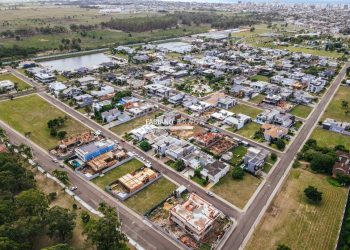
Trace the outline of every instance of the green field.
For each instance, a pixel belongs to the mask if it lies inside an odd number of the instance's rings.
[[[313,108],[308,106],[302,105],[298,105],[294,107],[290,112],[291,114],[296,116],[299,117],[303,118],[307,118],[309,114],[310,114],[313,109]]]
[[[0,77],[0,81],[5,80],[9,80],[13,82],[15,84],[17,84],[17,87],[19,91],[21,90],[25,90],[31,88],[32,88],[32,86],[28,84],[14,75],[12,74],[1,74]]]
[[[250,76],[249,80],[254,81],[261,81],[270,82],[270,78],[266,76],[258,75],[256,75],[251,77]]]
[[[338,232],[340,225],[348,189],[330,185],[326,176],[314,174],[306,170],[300,169],[292,169],[291,173],[281,191],[277,196],[267,211],[247,245],[246,250],[255,250],[257,245],[261,249],[276,249],[279,244],[284,244],[293,249],[324,250],[331,250],[335,249]],[[306,199],[304,193],[304,189],[310,185],[314,186],[323,193],[323,199],[320,205],[312,205]]]
[[[343,145],[348,149],[350,149],[350,137],[342,134],[320,128],[315,128],[315,129],[311,135],[311,138],[317,140],[317,144],[322,147],[333,147],[337,145]]]
[[[236,104],[236,105],[229,109],[229,111],[237,114],[240,113],[247,115],[253,118],[253,119],[259,114],[263,111],[262,110],[257,108],[252,107],[244,104]]]
[[[111,128],[110,130],[119,135],[123,135],[127,132],[129,132],[134,129],[141,126],[146,124],[146,121],[150,119],[154,119],[156,115],[160,113],[161,112],[156,111],[144,116],[140,117],[137,118],[122,124]]]
[[[350,112],[346,115],[346,110],[350,111],[350,87],[342,86],[340,86],[333,99],[332,99],[323,115],[322,120],[326,119],[327,118],[331,118],[339,121],[346,122],[350,122]],[[348,102],[349,107],[347,108],[343,108],[342,105],[342,101],[344,101]]]
[[[92,180],[96,185],[103,189],[108,185],[122,176],[128,173],[130,173],[144,166],[144,164],[136,159],[133,159],[121,165],[106,173],[102,177],[98,177]]]
[[[255,132],[259,130],[261,126],[260,124],[254,122],[250,122],[242,128],[236,131],[236,133],[249,139],[254,139],[254,136]]]
[[[261,94],[258,94],[258,95],[249,100],[251,102],[256,104],[260,104],[265,98],[265,96]]]
[[[258,187],[261,182],[261,180],[247,173],[244,175],[243,180],[234,180],[232,177],[232,173],[230,170],[224,177],[220,179],[220,181],[211,188],[212,191],[229,202],[233,204],[238,207],[243,208]]]
[[[276,49],[287,49],[288,51],[295,52],[301,52],[307,54],[311,54],[317,56],[329,57],[334,58],[338,58],[344,55],[335,51],[330,51],[315,49],[302,47],[298,47],[288,46],[289,47],[281,46],[276,46]]]
[[[157,205],[171,194],[177,187],[174,183],[164,177],[159,180],[137,193],[125,201],[124,200],[124,204],[138,213],[142,215]]]
[[[47,126],[47,122],[52,119],[59,117],[59,116],[63,117],[67,115],[37,95],[31,95],[12,100],[0,102],[0,119],[22,134],[30,132],[29,139],[46,149],[50,149],[57,145],[59,139],[50,136],[50,131]],[[87,128],[72,118],[69,117],[65,124],[60,130],[64,130],[69,135],[81,133],[88,130]]]
[[[230,163],[234,166],[238,166],[243,160],[244,157],[247,152],[247,148],[241,145],[238,146],[232,150],[233,155],[232,156]]]

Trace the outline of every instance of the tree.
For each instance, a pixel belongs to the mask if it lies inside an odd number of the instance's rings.
[[[244,175],[245,174],[243,169],[240,167],[234,167],[232,173],[232,178],[238,180],[239,180],[243,179]]]
[[[175,169],[180,172],[184,170],[185,169],[185,165],[183,160],[181,158],[179,161],[178,159],[175,163]]]
[[[118,105],[118,110],[122,112],[124,111],[124,106],[122,105]]]
[[[321,153],[322,152],[313,152],[311,156],[310,166],[312,170],[320,173],[324,173],[331,174],[332,172],[333,166],[337,159],[337,157],[333,155]]]
[[[321,202],[322,200],[322,192],[318,191],[317,188],[316,188],[312,186],[308,186],[304,191],[304,192],[306,196],[309,200],[311,202],[317,204]]]
[[[278,250],[291,250],[291,248],[284,244],[279,244],[277,248],[275,249]]]
[[[60,240],[64,242],[67,240],[72,238],[73,232],[74,229],[76,224],[75,222],[76,214],[73,212],[71,212],[67,209],[57,206],[53,206],[48,212],[47,216],[48,234],[51,238],[56,237],[60,239]]]
[[[16,199],[18,206],[18,213],[23,216],[27,215],[31,216],[32,215],[43,215],[46,211],[48,207],[48,202],[46,196],[41,192],[36,189],[30,189],[25,191],[24,191],[17,195]]]
[[[81,212],[81,219],[84,224],[87,224],[90,220],[90,216],[86,211],[82,211],[84,212]]]
[[[61,243],[47,248],[41,249],[44,250],[73,250],[75,249],[69,246],[69,245],[64,243],[64,244]]]
[[[116,212],[114,208],[104,205],[104,207],[99,209],[104,215],[104,217],[102,217],[97,220],[90,221],[84,232],[86,235],[88,240],[94,245],[95,245],[97,250],[124,250],[128,249],[126,244],[127,240],[126,236],[122,233],[120,229],[121,225],[118,217]]]
[[[63,183],[67,185],[69,183],[69,179],[68,174],[66,171],[63,171],[56,169],[52,172],[55,177]]]
[[[144,140],[139,143],[139,147],[144,151],[146,152],[151,149],[151,145],[147,142],[149,141]]]
[[[341,105],[343,109],[347,109],[348,108],[348,104],[350,103],[346,102],[348,101],[342,100]]]
[[[281,139],[277,139],[274,143],[276,146],[278,150],[284,150],[285,148],[285,142]]]
[[[275,153],[271,153],[270,157],[272,161],[276,161],[277,159],[277,154]]]
[[[58,138],[62,140],[63,139],[64,139],[67,133],[66,131],[59,131],[57,134]]]

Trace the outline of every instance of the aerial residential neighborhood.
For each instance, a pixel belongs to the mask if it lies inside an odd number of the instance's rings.
[[[246,249],[316,249],[350,249],[350,213],[348,200],[350,180],[350,65],[349,60],[350,36],[350,2],[304,1],[280,2],[214,1],[67,1],[63,0],[31,1],[0,1],[0,212],[0,249],[91,250],[142,249],[221,249],[225,250]]]

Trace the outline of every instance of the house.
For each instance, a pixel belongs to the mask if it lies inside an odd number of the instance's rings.
[[[194,145],[191,144],[187,142],[167,135],[163,135],[156,139],[152,145],[152,147],[157,154],[161,155],[165,155],[170,158],[174,160],[178,160],[182,158],[190,153],[194,150]]]
[[[95,77],[89,76],[84,76],[86,77],[82,77],[78,79],[77,78],[78,83],[82,86],[85,86],[91,84],[95,85],[99,83],[98,82]]]
[[[226,96],[222,98],[218,98],[216,106],[219,108],[228,109],[232,108],[233,106],[237,104],[237,100],[231,97],[227,96]]]
[[[111,100],[103,100],[105,101],[95,102],[93,103],[92,106],[93,111],[100,111],[104,106],[108,106],[111,105]]]
[[[264,132],[264,137],[266,141],[271,141],[285,137],[288,133],[288,129],[286,128],[271,124],[266,123],[262,125],[261,128]]]
[[[244,159],[245,169],[251,173],[255,175],[259,173],[259,172],[263,167],[266,159],[268,155],[268,153],[266,150],[258,148],[253,147],[249,147],[245,156],[244,155]]]
[[[273,123],[274,119],[277,114],[279,114],[279,111],[275,110],[264,110],[262,113],[258,114],[255,121],[260,124],[269,123]]]
[[[199,196],[192,192],[184,203],[176,205],[170,209],[170,221],[178,226],[184,230],[189,234],[195,239],[199,241],[205,237],[209,233],[213,226],[216,220],[222,213],[211,204]]]
[[[280,95],[279,95],[270,94],[266,96],[265,97],[263,101],[264,103],[276,106],[282,101],[282,99]]]
[[[281,113],[283,112],[276,114],[273,121],[275,125],[276,124],[279,125],[285,128],[289,128],[294,124],[295,120],[295,116],[292,115],[287,113]]]
[[[184,99],[185,95],[186,94],[180,93],[177,94],[172,96],[168,99],[169,103],[174,104],[172,105],[176,105],[181,104]]]
[[[134,129],[130,131],[130,133],[134,139],[138,140],[139,141],[143,140],[147,134],[152,132],[153,131],[157,129],[157,127],[151,124],[152,125],[150,125],[147,124],[140,127]]]
[[[237,129],[237,130],[242,128],[243,126],[251,121],[251,117],[248,116],[243,114],[237,114],[234,116],[230,116],[226,118],[225,117],[224,123]]]
[[[81,94],[83,95],[75,96],[73,98],[76,102],[79,107],[82,108],[80,107],[85,107],[91,105],[92,105],[93,101],[93,97],[91,95],[87,94]]]
[[[308,85],[308,91],[312,93],[318,93],[322,91],[325,87],[327,83],[327,81],[323,79],[319,78],[312,80]]]
[[[152,84],[144,86],[148,94],[149,94],[163,98],[168,98],[171,89],[168,87],[158,84]]]
[[[96,97],[98,98],[106,95],[113,94],[115,91],[116,90],[112,87],[107,85],[106,86],[102,86],[100,90],[96,91],[95,90],[91,91],[91,95]]]
[[[110,151],[114,150],[116,145],[115,144],[112,140],[106,139],[104,140],[96,141],[80,147],[75,149],[75,153],[78,158],[84,162],[85,162],[89,161],[98,156]]]
[[[334,179],[335,178],[339,175],[343,175],[350,176],[350,153],[339,151],[337,151],[338,160],[334,163],[332,171],[332,175]]]
[[[250,87],[239,85],[233,85],[230,89],[230,93],[237,97],[243,98],[244,97],[249,98],[249,99],[253,96],[254,92],[254,90]]]
[[[215,184],[223,177],[227,174],[230,169],[229,165],[217,160],[214,161],[204,166],[201,172],[201,176],[205,179],[208,178],[210,182],[214,183]]]
[[[254,82],[250,82],[250,86],[256,94],[257,93],[261,93],[265,91],[268,85],[268,83],[263,81],[258,81]]]
[[[60,82],[56,82],[58,81],[54,82],[53,82],[49,84],[49,91],[57,97],[63,90],[67,89],[67,86]]]
[[[119,46],[115,48],[115,51],[119,53],[124,53],[129,54],[129,55],[134,53],[135,50],[127,46]]]
[[[151,58],[147,55],[143,54],[138,54],[134,56],[133,57],[133,61],[136,63],[145,63],[149,61],[150,59]]]
[[[35,80],[36,80],[42,83],[46,84],[52,82],[56,80],[56,76],[53,74],[48,72],[46,73],[39,72],[41,73],[38,73],[34,74],[34,76]]]
[[[200,101],[196,103],[191,105],[189,108],[191,111],[201,114],[199,113],[202,113],[210,109],[211,107],[212,109],[212,105],[208,103],[201,101]]]
[[[0,92],[4,92],[14,90],[15,86],[15,85],[12,81],[8,80],[3,80],[1,81],[0,82]]]
[[[103,112],[102,111],[101,116],[103,120],[104,121],[108,123],[109,123],[114,120],[116,120],[121,113],[118,108],[113,108],[115,109],[112,109],[108,111]]]
[[[67,89],[63,90],[62,95],[67,98],[73,98],[82,94],[82,90],[78,88],[74,87],[68,87]]]

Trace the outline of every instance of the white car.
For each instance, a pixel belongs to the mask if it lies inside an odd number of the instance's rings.
[[[215,196],[214,195],[213,192],[207,191],[206,194],[211,197]]]
[[[72,186],[70,189],[70,191],[74,191],[78,189],[76,186]]]

